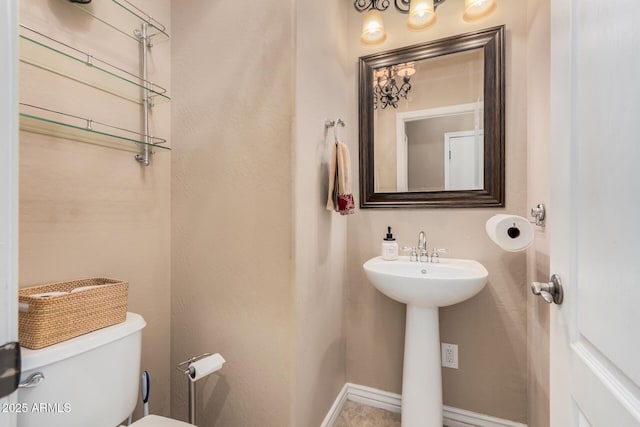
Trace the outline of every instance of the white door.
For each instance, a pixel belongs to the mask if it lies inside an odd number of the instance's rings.
[[[448,132],[444,134],[444,152],[445,156],[444,160],[445,190],[467,190],[482,189],[484,186],[483,182],[484,168],[483,131],[479,131],[469,130],[470,131]]]
[[[10,341],[17,341],[17,194],[18,190],[17,179],[18,156],[17,133],[17,43],[16,39],[17,23],[17,0],[3,0],[0,7],[0,95],[0,155],[0,346]],[[0,399],[0,427],[15,427],[15,416],[8,405],[16,400],[15,393],[10,396]]]
[[[640,426],[640,143],[637,135],[640,122],[640,0],[551,0],[551,205],[549,211],[549,230],[551,238],[551,271],[561,276],[564,286],[564,303],[551,308],[550,397],[552,427],[623,427]]]
[[[17,61],[18,57],[16,33],[18,21],[17,0],[5,0],[2,4],[0,14],[0,94],[0,166],[0,346],[18,340],[17,316],[18,248],[18,121],[17,115],[18,83]],[[11,404],[16,402],[16,392],[8,396],[0,398],[0,427],[14,427],[16,423],[15,413],[11,409]],[[0,375],[8,375],[7,352],[3,350],[2,371]],[[2,394],[7,391],[4,382]]]

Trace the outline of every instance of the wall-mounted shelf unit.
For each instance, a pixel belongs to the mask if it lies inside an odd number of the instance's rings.
[[[141,145],[149,145],[155,149],[170,150],[168,146],[163,146],[166,140],[104,123],[95,120],[23,103],[20,103],[20,128],[26,131],[79,141],[101,145],[113,146],[113,144],[122,148],[130,150],[136,149]]]
[[[140,47],[140,74],[134,74],[96,57],[91,54],[24,25],[20,25],[20,61],[72,80],[93,87],[111,94],[142,105],[142,132],[137,132],[51,109],[24,103],[20,104],[20,126],[22,130],[103,145],[126,147],[141,150],[135,157],[137,161],[146,166],[150,164],[150,156],[155,149],[170,151],[171,148],[161,145],[167,141],[150,135],[149,111],[155,104],[170,101],[165,89],[148,80],[148,59],[149,49],[153,46],[152,42],[170,39],[165,26],[127,0],[112,0],[112,3],[101,2],[99,9],[90,4],[68,3],[68,7],[76,7],[102,23],[136,41]],[[108,16],[119,16],[117,24],[101,18],[98,11],[111,4],[114,9],[108,12]],[[128,31],[123,29],[126,25],[140,26]]]
[[[126,99],[133,102],[142,103],[144,89],[148,90],[154,104],[158,104],[170,101],[165,89],[158,85],[100,59],[89,53],[73,47],[21,24],[19,37],[20,61],[101,90]]]

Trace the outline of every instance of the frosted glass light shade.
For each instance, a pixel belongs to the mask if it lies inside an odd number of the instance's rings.
[[[411,63],[406,63],[397,65],[396,68],[396,74],[401,77],[410,77],[415,74],[416,71],[413,62],[409,62]]]
[[[409,17],[407,21],[407,27],[411,30],[421,30],[426,28],[434,22],[436,17],[435,13],[433,0],[411,0],[409,13]]]
[[[381,13],[376,10],[370,10],[364,16],[362,32],[360,39],[364,44],[374,44],[383,42],[387,36],[384,27]]]
[[[489,14],[494,11],[497,5],[496,0],[465,0],[465,7],[464,12],[463,19],[468,20],[473,20],[478,19]]]

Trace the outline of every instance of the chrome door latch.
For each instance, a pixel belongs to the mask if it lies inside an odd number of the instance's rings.
[[[531,290],[534,295],[539,295],[548,303],[554,303],[560,305],[563,301],[563,290],[561,280],[557,274],[553,274],[550,279],[549,283],[533,282],[531,284]]]

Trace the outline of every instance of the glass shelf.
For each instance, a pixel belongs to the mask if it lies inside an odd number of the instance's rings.
[[[148,37],[155,42],[169,41],[170,37],[165,26],[159,22],[150,15],[137,7],[127,0],[112,0],[112,3],[125,13],[124,15],[135,18],[139,25],[145,23],[148,27]],[[72,3],[72,5],[106,25],[131,38],[139,42],[140,39],[136,32],[139,28],[131,29],[125,29],[121,28],[122,24],[116,25],[102,18],[94,12],[91,4]]]
[[[166,140],[102,123],[94,120],[60,112],[28,104],[20,103],[20,129],[25,131],[106,146],[133,149],[147,145],[151,148],[171,151],[170,147],[159,145],[166,143]]]
[[[144,88],[148,90],[154,104],[158,104],[170,101],[165,89],[124,70],[114,66],[91,55],[20,24],[22,34],[19,35],[20,61],[41,68],[73,80],[137,103],[142,103]]]

